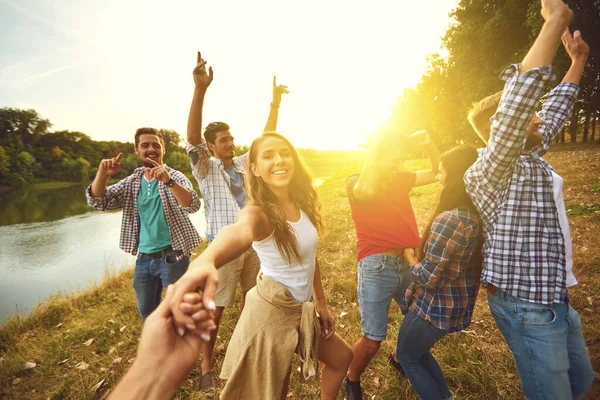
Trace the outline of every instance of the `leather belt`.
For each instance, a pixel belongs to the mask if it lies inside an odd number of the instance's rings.
[[[154,259],[161,258],[173,255],[178,255],[182,254],[182,250],[175,250],[170,246],[160,251],[159,251],[151,253],[141,253],[141,254],[149,257]]]

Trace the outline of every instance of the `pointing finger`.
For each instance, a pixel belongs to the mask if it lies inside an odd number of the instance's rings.
[[[200,63],[201,61],[202,60],[200,51],[198,51],[197,54],[197,63]]]
[[[274,88],[277,87],[276,78],[276,76],[273,76],[273,86]]]
[[[148,161],[153,165],[156,167],[161,165],[159,164],[155,161],[150,158],[146,158],[146,161]]]
[[[116,156],[115,160],[118,162],[120,162],[121,158],[122,160],[123,154],[122,152],[121,152]]]

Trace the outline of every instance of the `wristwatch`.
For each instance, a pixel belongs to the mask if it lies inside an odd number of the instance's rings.
[[[170,188],[171,187],[174,185],[175,181],[174,182],[173,178],[170,178],[168,182],[165,185]]]

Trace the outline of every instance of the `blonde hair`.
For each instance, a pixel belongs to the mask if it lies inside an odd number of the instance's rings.
[[[490,133],[490,119],[495,113],[497,109],[503,92],[500,91],[481,100],[473,106],[467,117],[472,127],[482,139],[486,142],[488,141]]]
[[[278,198],[261,178],[254,175],[250,170],[250,166],[256,163],[260,144],[267,138],[276,138],[282,140],[289,148],[295,164],[295,171],[288,188],[290,201],[304,211],[319,233],[324,229],[321,216],[321,203],[312,182],[312,177],[306,165],[290,141],[281,134],[274,132],[265,132],[254,140],[249,151],[247,170],[247,191],[249,195],[251,204],[260,206],[267,216],[269,223],[273,226],[275,243],[283,259],[290,265],[294,258],[300,263],[302,262],[298,249],[297,241],[278,202]]]

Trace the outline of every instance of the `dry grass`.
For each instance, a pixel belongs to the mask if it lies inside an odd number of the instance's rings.
[[[42,304],[30,317],[12,319],[0,329],[0,397],[20,399],[35,398],[66,398],[81,399],[102,397],[115,383],[127,368],[134,356],[141,327],[131,283],[132,271],[109,275],[102,284],[80,294],[56,297]],[[572,302],[582,316],[586,340],[595,370],[600,370],[600,248],[598,236],[600,229],[600,147],[565,146],[549,154],[547,158],[565,179],[565,198],[569,212],[574,243],[574,269],[580,284],[571,291]],[[433,351],[442,366],[457,399],[514,399],[523,397],[513,359],[488,310],[485,295],[480,293],[472,324],[467,331],[450,335],[437,344]],[[343,185],[345,177],[358,168],[351,168],[331,176],[319,189],[323,200],[327,231],[320,242],[319,255],[323,271],[325,288],[332,313],[337,317],[338,331],[351,345],[360,337],[360,316],[357,304],[356,283],[356,238]],[[386,362],[386,356],[392,351],[401,319],[399,309],[392,305],[387,339],[362,378],[366,399],[416,398],[407,379],[398,376]],[[426,222],[437,191],[437,186],[415,189],[411,196],[420,227]],[[237,309],[228,309],[223,319],[216,351],[216,366],[218,370],[239,313]],[[175,397],[182,399],[203,399],[199,392],[200,376],[198,366]],[[318,399],[318,387],[301,385],[294,375],[291,384],[290,399]],[[587,399],[600,398],[600,385],[597,381]],[[36,368],[25,369],[26,361],[35,361]],[[93,390],[94,386],[104,380],[100,390]],[[341,311],[348,313],[340,318]]]

